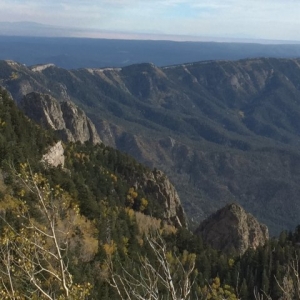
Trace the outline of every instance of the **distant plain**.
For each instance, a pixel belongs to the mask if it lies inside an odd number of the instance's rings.
[[[193,62],[211,60],[236,60],[246,58],[263,57],[286,58],[300,57],[300,44],[276,44],[242,43],[198,42],[185,42],[165,41],[143,40],[121,40],[81,38],[28,37],[8,36],[0,36],[0,60],[13,60],[29,66],[31,65],[52,63],[59,67],[68,69],[89,68],[121,67],[139,63],[152,63],[158,66],[165,66]]]

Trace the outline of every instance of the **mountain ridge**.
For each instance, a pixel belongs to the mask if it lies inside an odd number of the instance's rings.
[[[100,138],[110,145],[128,153],[149,166],[163,170],[177,187],[187,213],[196,223],[215,210],[229,202],[236,201],[269,226],[271,234],[277,232],[283,228],[292,228],[296,225],[299,208],[297,197],[299,190],[297,182],[300,175],[297,167],[300,163],[299,144],[300,113],[299,104],[300,60],[294,59],[255,58],[236,61],[210,61],[160,68],[152,64],[139,64],[121,68],[100,70],[82,69],[70,71],[50,66],[38,72],[34,72],[22,65],[4,62],[0,62],[0,81],[18,101],[26,94],[33,91],[50,94],[61,101],[72,100],[86,112],[97,128]],[[289,199],[289,207],[285,205],[285,198]],[[271,209],[262,210],[267,204]]]

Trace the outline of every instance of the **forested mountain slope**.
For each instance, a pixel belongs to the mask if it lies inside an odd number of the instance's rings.
[[[299,289],[297,278],[293,272],[298,263],[300,234],[298,226],[294,232],[282,232],[277,239],[264,240],[260,245],[249,246],[243,255],[236,255],[235,251],[226,253],[212,248],[191,232],[187,230],[182,208],[175,190],[162,172],[147,168],[125,154],[102,144],[94,145],[90,143],[64,143],[65,167],[52,167],[41,162],[41,158],[57,140],[53,132],[44,130],[27,118],[17,107],[6,91],[0,89],[0,170],[0,266],[1,272],[0,297],[11,299],[141,299],[152,293],[158,299],[229,299],[252,299],[260,294],[269,295],[275,300],[287,295],[293,299]],[[242,213],[237,218],[244,218]]]
[[[50,65],[29,68],[14,62],[0,62],[0,83],[10,91],[16,100],[20,101],[24,95],[34,91],[52,95],[59,100],[71,100],[84,109],[94,123],[102,141],[106,144],[128,153],[147,165],[161,169],[169,176],[179,192],[187,214],[197,223],[210,213],[229,202],[235,201],[241,204],[261,221],[269,226],[271,234],[286,228],[293,228],[297,224],[300,207],[298,197],[300,190],[299,184],[300,168],[299,136],[300,118],[300,59],[272,59],[262,58],[237,61],[212,61],[159,68],[151,64],[140,64],[117,69],[92,69],[66,70]]]
[[[123,255],[136,254],[140,252],[139,242],[143,239],[143,234],[150,229],[175,233],[178,228],[186,228],[186,218],[176,191],[164,174],[156,169],[152,171],[125,154],[102,144],[64,143],[65,166],[53,167],[42,162],[42,157],[57,141],[53,132],[44,130],[23,114],[6,91],[0,88],[0,154],[0,262],[2,280],[0,286],[0,293],[3,297],[24,299],[33,293],[40,299],[57,299],[55,295],[61,295],[59,299],[69,299],[59,288],[60,282],[68,282],[64,290],[77,299],[85,299],[84,295],[90,291],[92,276],[87,269],[96,270],[96,265],[103,263],[107,254],[120,250],[119,254]],[[94,300],[98,293],[105,295],[105,279],[100,276],[101,269],[96,279],[100,287],[92,292]],[[57,262],[61,263],[60,255],[66,264],[59,270]],[[75,285],[68,274],[74,275]],[[48,293],[52,298],[44,297]]]

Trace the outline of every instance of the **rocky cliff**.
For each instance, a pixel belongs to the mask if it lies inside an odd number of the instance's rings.
[[[179,227],[188,227],[186,216],[183,208],[178,194],[175,188],[166,175],[160,170],[155,169],[151,171],[145,171],[142,176],[135,176],[133,173],[132,176],[128,176],[127,179],[131,185],[137,190],[143,190],[146,194],[151,195],[151,199],[160,207],[162,211],[160,215],[161,219],[168,224],[173,225],[178,228]]]
[[[212,215],[207,219],[202,222],[196,230],[195,233],[201,236],[204,242],[210,244],[213,248],[224,251],[227,253],[233,252],[238,254],[242,254],[249,248],[255,249],[259,246],[264,244],[269,237],[268,229],[265,225],[261,224],[250,214],[245,212],[245,210],[240,206],[236,204],[229,204]]]
[[[74,142],[79,141],[82,143],[89,141],[95,144],[101,142],[94,125],[84,112],[71,102],[69,101],[58,102],[56,99],[49,95],[35,92],[31,92],[23,97],[20,103],[20,106],[28,117],[45,127],[55,130],[64,141],[69,141]]]
[[[176,226],[177,227],[187,227],[187,222],[186,218],[180,199],[176,190],[173,185],[163,172],[155,170],[150,173],[145,175],[144,187],[146,191],[150,191],[154,194],[157,201],[163,204],[164,210],[164,218],[167,222]]]

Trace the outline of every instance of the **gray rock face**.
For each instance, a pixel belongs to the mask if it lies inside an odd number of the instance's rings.
[[[65,158],[64,155],[64,149],[60,140],[58,143],[57,143],[49,149],[47,153],[42,157],[42,162],[43,162],[53,167],[61,166],[64,167]]]
[[[233,251],[238,254],[242,254],[249,248],[256,249],[259,245],[263,245],[269,237],[268,229],[265,225],[261,224],[250,214],[246,213],[242,207],[236,204],[230,204],[211,215],[208,219],[204,220],[196,230],[195,233],[201,236],[205,242],[209,244],[216,249],[229,253]]]
[[[95,144],[100,143],[101,141],[96,130],[94,125],[81,109],[79,109],[76,105],[69,101],[59,102],[54,98],[49,95],[32,92],[23,97],[20,103],[21,107],[27,116],[46,128],[50,128],[58,132],[61,138],[65,141],[69,141],[74,142],[79,141],[82,143],[89,141]]]
[[[163,201],[165,205],[165,218],[170,221],[174,224],[181,227],[187,227],[187,223],[184,211],[178,194],[175,188],[171,183],[167,177],[160,171],[153,171],[153,181],[156,182],[157,193],[156,194],[159,201]],[[149,183],[147,184],[151,183],[151,178]]]
[[[175,188],[163,172],[158,170],[155,170],[151,172],[144,175],[144,179],[142,183],[142,188],[146,191],[150,191],[154,194],[156,199],[158,203],[163,203],[164,210],[163,215],[163,219],[169,224],[173,225],[178,228],[179,227],[187,227],[187,222],[185,214],[179,197],[177,192]]]
[[[74,140],[82,142],[89,141],[95,144],[100,143],[101,141],[96,130],[94,125],[90,119],[85,115],[85,113],[74,104],[71,102],[67,101],[61,103],[61,108],[66,127],[72,134]]]
[[[121,134],[122,133],[122,129],[115,125],[105,120],[102,120],[97,123],[97,131],[100,137],[100,138],[104,144],[114,148],[117,148],[117,140]]]
[[[31,69],[33,72],[41,72],[48,68],[53,67],[55,67],[55,65],[51,63],[49,64],[40,65],[32,66]]]

